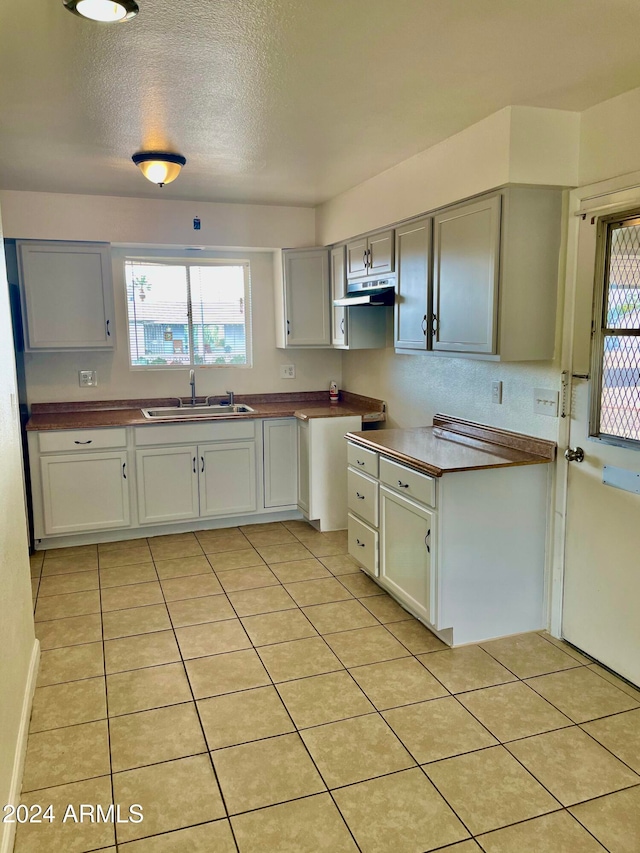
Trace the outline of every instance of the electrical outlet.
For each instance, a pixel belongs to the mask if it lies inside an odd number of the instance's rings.
[[[497,380],[491,382],[491,398],[493,403],[500,404],[502,403],[502,381]]]
[[[291,364],[286,365],[280,365],[280,379],[295,379],[295,365]]]
[[[558,417],[559,392],[555,390],[534,388],[534,404],[533,408],[535,413],[553,417]]]
[[[90,370],[79,370],[79,386],[84,387],[97,386],[97,372]]]

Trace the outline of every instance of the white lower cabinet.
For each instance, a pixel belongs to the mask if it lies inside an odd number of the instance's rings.
[[[436,624],[433,570],[435,563],[433,552],[435,537],[435,514],[425,507],[382,486],[380,490],[380,582],[415,613],[432,624]]]
[[[347,449],[344,439],[345,433],[361,430],[362,420],[360,416],[336,416],[316,418],[298,422],[298,508],[308,520],[317,522],[320,531],[344,529],[347,525]]]
[[[193,519],[199,517],[198,448],[194,445],[169,448],[145,448],[136,451],[136,460],[139,524],[149,524]]]
[[[129,527],[130,519],[127,455],[126,451],[111,452],[58,454],[40,457],[40,470],[42,490],[42,508],[44,532],[49,535]]]
[[[216,445],[198,447],[200,503],[200,517],[251,513],[256,510],[256,462],[254,442],[227,442]]]
[[[348,532],[349,552],[376,581],[406,608],[453,646],[542,629],[545,622],[545,558],[549,476],[548,466],[541,464],[446,473],[437,479],[350,442],[348,449]],[[377,515],[373,506],[377,497]]]
[[[276,508],[296,505],[298,500],[297,420],[293,418],[263,420],[264,491],[264,508]]]

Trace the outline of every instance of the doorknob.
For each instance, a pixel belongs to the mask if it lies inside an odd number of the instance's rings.
[[[580,463],[584,461],[585,456],[584,451],[581,447],[578,446],[574,448],[567,448],[564,455],[566,460],[570,462],[576,462]]]

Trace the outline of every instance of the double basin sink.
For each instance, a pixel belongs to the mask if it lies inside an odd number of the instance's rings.
[[[141,410],[145,418],[152,420],[181,420],[220,418],[226,418],[245,414],[254,413],[254,409],[244,404],[218,404],[216,405],[186,405],[179,407],[166,407],[150,408]]]

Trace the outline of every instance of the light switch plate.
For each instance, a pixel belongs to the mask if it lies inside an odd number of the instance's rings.
[[[79,370],[79,386],[84,387],[97,386],[97,372],[90,370]]]
[[[286,365],[280,365],[280,379],[295,379],[295,365],[291,364]]]
[[[534,388],[534,404],[533,408],[535,413],[553,417],[558,417],[559,392],[554,390]]]

